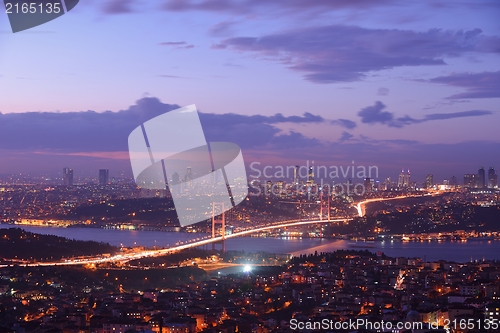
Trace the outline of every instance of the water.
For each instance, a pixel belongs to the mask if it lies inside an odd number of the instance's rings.
[[[451,261],[464,262],[472,260],[492,259],[500,260],[500,240],[471,241],[463,242],[458,241],[430,242],[374,242],[372,248],[367,249],[373,252],[380,251],[391,257],[420,257],[429,261],[442,259]],[[161,247],[172,246],[179,241],[183,242],[188,240],[206,236],[208,234],[128,230],[113,230],[94,228],[65,228],[26,226],[22,226],[22,229],[35,233],[55,235],[78,240],[91,240],[108,243],[117,246],[129,246],[140,245],[148,247]],[[273,238],[251,237],[240,237],[226,240],[226,250],[243,250],[247,252],[257,252],[262,251],[274,253],[290,253],[294,255],[324,252],[330,252],[341,249],[352,249],[345,240],[297,238]],[[9,228],[13,225],[0,224],[0,228]],[[359,250],[364,248],[355,248]]]

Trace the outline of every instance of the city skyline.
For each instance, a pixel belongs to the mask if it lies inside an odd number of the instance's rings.
[[[140,124],[162,113],[193,103],[198,105],[207,141],[229,141],[240,145],[246,161],[274,165],[295,165],[311,159],[326,165],[348,165],[352,159],[362,165],[377,165],[382,174],[389,176],[397,166],[410,166],[416,178],[423,179],[430,172],[440,179],[466,173],[480,165],[500,166],[498,129],[499,117],[498,103],[500,27],[496,19],[500,6],[490,1],[441,2],[439,6],[430,1],[396,4],[391,1],[358,2],[333,4],[301,2],[269,4],[258,1],[212,6],[210,1],[188,2],[181,5],[173,1],[153,1],[149,3],[108,1],[101,3],[81,3],[66,16],[24,32],[10,34],[7,20],[0,21],[0,43],[3,51],[0,57],[0,87],[4,93],[0,107],[0,122],[4,125],[0,137],[0,173],[56,172],[64,165],[78,165],[81,170],[93,170],[94,164],[126,174],[130,172],[126,143],[128,133]]]

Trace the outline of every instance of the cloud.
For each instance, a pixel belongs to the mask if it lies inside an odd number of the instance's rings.
[[[428,82],[445,84],[451,86],[466,88],[466,92],[455,94],[446,98],[449,99],[480,98],[496,98],[500,97],[500,71],[494,72],[470,73],[457,73],[446,76],[442,76],[430,79]]]
[[[230,21],[224,21],[218,23],[214,25],[209,29],[209,33],[210,35],[219,37],[222,36],[226,36],[232,33],[233,29],[236,24],[236,22]]]
[[[306,80],[317,83],[329,83],[355,81],[362,80],[371,72],[406,66],[445,65],[444,57],[456,57],[473,52],[491,52],[500,53],[500,38],[484,36],[480,29],[465,31],[444,31],[440,29],[432,29],[425,32],[419,32],[408,30],[371,29],[353,26],[331,25],[318,27],[309,27],[258,37],[238,37],[225,39],[214,45],[213,49],[228,49],[240,52],[251,52],[259,55],[264,59],[268,59],[278,62],[290,70],[303,73]]]
[[[330,123],[322,117],[309,113],[299,116],[290,116],[279,114],[268,116],[261,115],[217,114],[199,112],[207,141],[223,141],[234,142],[240,146],[247,164],[255,161],[271,165],[305,165],[306,160],[317,161],[316,165],[351,165],[353,159],[357,165],[377,165],[380,171],[380,178],[397,175],[401,167],[408,166],[411,160],[412,175],[435,173],[435,177],[450,178],[445,172],[452,169],[455,174],[476,171],[479,165],[500,165],[500,155],[490,153],[500,150],[500,142],[471,142],[451,144],[427,144],[405,140],[377,140],[362,136],[357,137],[345,131],[340,133],[340,139],[335,142],[326,142],[306,137],[300,133],[292,131],[286,134],[274,125],[282,123]],[[74,167],[76,175],[80,175],[86,170],[96,170],[100,168],[109,168],[111,173],[117,175],[122,170],[131,176],[130,162],[127,157],[128,153],[127,141],[129,133],[140,124],[161,114],[179,108],[174,104],[166,104],[153,97],[145,97],[126,109],[115,112],[108,111],[100,113],[92,111],[61,113],[53,112],[36,112],[0,114],[0,155],[0,173],[36,172],[60,173],[64,166]],[[424,121],[430,121],[469,116],[488,115],[489,111],[475,110],[447,114],[431,114],[424,117]],[[368,120],[385,112],[385,105],[378,103],[372,107]],[[423,121],[406,117],[407,122]],[[392,116],[392,122],[404,120]]]
[[[387,124],[392,122],[394,117],[392,113],[384,111],[381,111],[386,107],[381,101],[375,101],[375,105],[366,107],[359,111],[358,115],[361,119],[362,123],[374,124],[377,123]]]
[[[385,96],[389,95],[390,90],[389,89],[384,87],[379,87],[377,91],[377,95],[381,96]]]
[[[128,151],[127,142],[128,136],[133,129],[148,120],[166,112],[179,108],[176,104],[165,104],[153,97],[146,97],[139,100],[127,109],[116,112],[107,111],[100,113],[94,111],[58,113],[54,112],[35,112],[0,114],[0,124],[2,128],[0,132],[0,149],[14,150],[53,151],[63,153],[121,151]],[[305,113],[301,116],[286,116],[279,113],[271,116],[257,115],[248,116],[233,113],[215,114],[200,112],[200,118],[206,131],[207,137],[214,141],[235,141],[230,139],[233,135],[241,140],[246,147],[276,142],[284,142],[286,138],[276,138],[281,131],[272,124],[287,123],[321,123],[326,121],[321,116]],[[297,134],[292,133],[290,137],[297,138]],[[176,76],[166,75],[166,77],[181,78]]]
[[[300,12],[309,11],[328,11],[349,8],[360,9],[364,9],[376,6],[395,3],[395,0],[347,0],[325,1],[294,0],[280,1],[253,0],[166,0],[162,9],[169,11],[203,11],[222,12],[247,15],[259,10],[271,10]]]
[[[189,44],[185,41],[180,41],[178,42],[163,42],[159,43],[159,45],[164,46],[170,46],[174,49],[189,49],[194,48],[194,46],[193,44]]]
[[[179,41],[177,42],[163,42],[159,43],[159,45],[166,46],[176,46],[185,45],[188,43],[185,41]]]
[[[345,128],[350,129],[352,129],[356,127],[357,125],[355,122],[347,119],[339,119],[335,120],[332,120],[331,123],[332,124],[338,125]]]
[[[345,131],[343,131],[339,140],[341,142],[347,141],[348,140],[354,137],[353,136],[353,135]]]
[[[107,14],[118,14],[131,13],[133,12],[132,5],[134,1],[132,0],[107,0],[104,4],[102,8],[102,11]]]
[[[481,110],[472,110],[449,113],[437,113],[425,115],[424,118],[419,119],[415,119],[407,115],[403,117],[395,118],[394,114],[386,111],[381,111],[387,107],[381,101],[376,101],[375,105],[366,107],[362,109],[357,113],[363,123],[372,124],[380,123],[393,127],[400,128],[404,126],[438,120],[443,120],[467,117],[475,117],[488,115],[492,115],[493,111]]]

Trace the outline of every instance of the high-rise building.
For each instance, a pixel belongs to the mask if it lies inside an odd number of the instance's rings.
[[[449,181],[449,185],[452,187],[457,187],[458,184],[456,176],[452,175],[452,176]]]
[[[403,168],[400,174],[399,173],[398,182],[398,188],[403,188],[404,186],[405,180],[405,176]]]
[[[109,170],[107,169],[100,169],[99,172],[99,185],[104,185],[108,184],[109,178]]]
[[[464,181],[464,187],[475,188],[476,186],[476,178],[477,178],[475,174],[464,174],[464,178],[463,183]]]
[[[493,167],[490,167],[489,171],[488,172],[488,188],[496,188],[498,185],[498,177]]]
[[[298,165],[296,166],[295,167],[293,171],[293,183],[294,185],[298,185],[299,183],[299,167]]]
[[[194,180],[193,179],[192,172],[192,168],[189,166],[188,165],[185,177],[185,180],[186,182]]]
[[[314,184],[314,173],[312,165],[309,169],[308,176],[308,181],[310,184]]]
[[[373,186],[370,178],[365,178],[364,181],[365,192],[367,193],[371,193],[373,189]]]
[[[72,186],[73,184],[73,169],[69,168],[63,168],[63,185],[68,186]]]
[[[485,175],[485,171],[484,167],[481,167],[478,171],[476,182],[476,187],[479,188],[484,188],[485,186],[485,179],[486,179]]]
[[[405,174],[405,178],[404,187],[409,188],[407,187],[411,187],[410,172],[410,170],[408,170],[406,176]]]
[[[428,189],[432,188],[434,185],[433,179],[433,175],[431,174],[429,174],[426,176],[425,187]]]

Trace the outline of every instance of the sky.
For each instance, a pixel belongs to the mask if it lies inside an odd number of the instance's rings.
[[[249,0],[82,0],[73,10],[60,18],[26,31],[12,34],[6,13],[0,14],[0,173],[44,173],[59,176],[63,167],[73,167],[75,175],[94,174],[101,168],[110,168],[110,176],[131,175],[127,146],[128,134],[144,121],[179,107],[197,104],[207,141],[228,141],[240,144],[246,164],[257,162],[261,165],[304,165],[308,162],[326,166],[377,165],[380,179],[395,179],[402,168],[411,169],[413,180],[422,181],[428,173],[434,174],[437,181],[477,171],[480,166],[500,168],[500,103],[500,2],[493,0],[433,1],[351,0],[293,0],[283,1]]]

